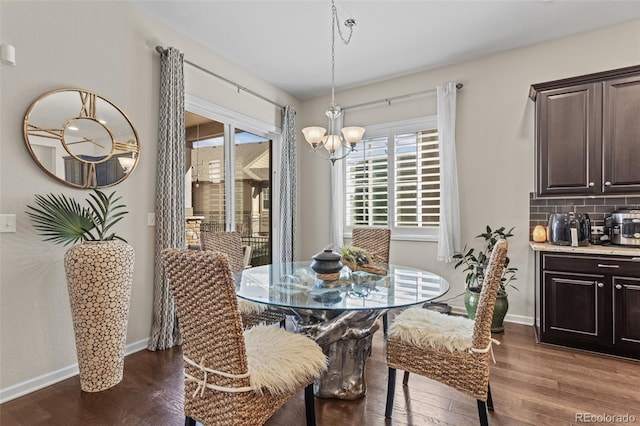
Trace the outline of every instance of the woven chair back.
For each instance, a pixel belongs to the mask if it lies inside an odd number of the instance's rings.
[[[390,229],[378,228],[354,228],[352,232],[352,246],[363,248],[372,254],[373,260],[376,263],[389,264],[390,241],[391,233]]]
[[[209,368],[231,374],[244,374],[248,372],[246,353],[243,335],[243,328],[236,298],[234,283],[226,256],[219,252],[171,249],[167,249],[162,252],[163,264],[175,301],[183,343],[183,355],[198,363],[203,363]],[[240,387],[249,385],[249,378],[236,379],[218,378],[216,384],[221,386]],[[185,372],[197,377],[203,376],[201,372],[185,362]],[[196,383],[185,383],[185,395],[190,396],[196,389]],[[217,394],[213,392],[205,392],[201,403]],[[192,398],[185,398],[186,407]]]
[[[497,294],[503,271],[505,260],[507,255],[508,245],[506,239],[500,239],[495,245],[492,251],[488,265],[478,303],[475,320],[473,339],[473,348],[484,348],[488,346],[491,338],[491,325]]]
[[[228,256],[230,266],[233,274],[244,269],[244,255],[242,249],[242,238],[240,232],[235,231],[225,232],[201,231],[200,234],[202,250],[222,252]]]

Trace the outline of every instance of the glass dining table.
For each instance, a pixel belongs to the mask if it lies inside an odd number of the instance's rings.
[[[448,282],[442,277],[429,271],[393,264],[381,265],[387,272],[386,276],[359,271],[353,272],[347,267],[343,268],[337,281],[324,281],[317,278],[310,266],[310,261],[267,265],[249,268],[237,273],[235,279],[237,295],[243,299],[263,304],[291,316],[295,332],[302,333],[315,340],[323,349],[329,360],[329,369],[313,384],[316,397],[352,400],[363,397],[366,393],[365,364],[372,348],[372,336],[379,327],[376,320],[388,310],[422,304],[445,294],[449,288]]]

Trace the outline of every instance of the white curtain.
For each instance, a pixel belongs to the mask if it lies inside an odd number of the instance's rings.
[[[440,220],[437,255],[437,260],[451,263],[453,254],[460,251],[460,222],[457,165],[456,164],[455,132],[456,112],[456,100],[457,90],[455,81],[437,87],[437,120],[439,140],[440,168],[441,174],[440,197]]]
[[[185,208],[184,195],[185,181],[184,177],[185,159],[184,93],[183,56],[177,49],[169,48],[161,54],[160,99],[159,133],[156,184],[156,225],[153,321],[150,340],[148,346],[149,350],[163,350],[181,344],[181,339],[174,301],[162,264],[161,253],[164,248],[185,248]]]
[[[344,245],[343,236],[344,227],[345,193],[345,172],[343,160],[339,160],[334,164],[330,163],[330,186],[331,190],[329,206],[330,210],[329,216],[330,220],[329,246],[336,251]],[[344,120],[344,112],[336,121],[335,125],[337,129],[342,129]]]
[[[294,258],[294,251],[296,216],[296,144],[295,111],[291,106],[286,106],[282,111],[282,139],[281,162],[280,191],[279,195],[280,203],[280,212],[278,233],[280,233],[280,262],[291,262]]]

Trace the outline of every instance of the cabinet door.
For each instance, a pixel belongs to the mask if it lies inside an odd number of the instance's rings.
[[[613,277],[613,283],[614,287],[613,291],[614,303],[614,344],[617,346],[640,351],[640,278],[631,278]]]
[[[602,192],[607,193],[640,192],[640,76],[635,76],[605,81],[603,96],[604,100],[603,115],[603,139],[602,143],[603,155],[603,183]]]
[[[542,340],[554,343],[570,345],[575,342],[599,344],[603,339],[610,339],[611,321],[606,321],[607,308],[606,285],[603,275],[577,274],[550,272],[543,272],[544,304]]]
[[[65,156],[64,159],[65,174],[64,179],[66,181],[78,185],[82,185],[83,181],[82,164],[79,160],[70,156]]]
[[[583,194],[594,194],[600,192],[601,171],[600,142],[602,103],[602,89],[600,84],[592,83],[541,92],[537,102],[537,147],[538,191],[540,195]]]

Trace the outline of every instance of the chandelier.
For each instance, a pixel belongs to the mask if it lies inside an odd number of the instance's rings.
[[[347,127],[339,129],[340,118],[343,116],[343,110],[340,106],[335,104],[335,38],[336,28],[342,41],[346,46],[350,42],[354,27],[357,22],[353,19],[348,19],[344,22],[344,26],[349,29],[348,38],[343,36],[335,4],[335,0],[332,0],[331,5],[332,16],[331,21],[332,30],[331,45],[331,105],[325,113],[328,118],[328,130],[322,127],[316,126],[303,128],[302,131],[307,142],[311,145],[313,152],[319,152],[318,149],[322,146],[329,154],[329,159],[333,165],[336,161],[344,158],[355,150],[356,144],[362,140],[365,129],[361,127]]]

